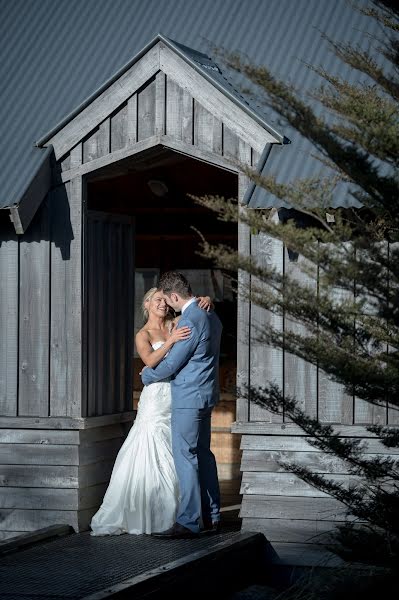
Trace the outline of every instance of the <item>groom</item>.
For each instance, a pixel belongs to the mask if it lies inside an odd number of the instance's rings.
[[[182,313],[177,327],[188,326],[191,330],[190,338],[174,344],[169,353],[155,368],[144,368],[141,376],[144,386],[171,377],[172,403],[171,421],[173,454],[180,488],[180,502],[175,523],[170,529],[160,532],[153,532],[152,536],[172,539],[197,537],[199,533],[201,515],[205,531],[218,532],[220,523],[220,494],[215,457],[210,449],[211,429],[211,412],[219,398],[219,356],[222,325],[215,312],[200,309],[187,280],[180,272],[168,271],[160,278],[159,286],[169,306]]]

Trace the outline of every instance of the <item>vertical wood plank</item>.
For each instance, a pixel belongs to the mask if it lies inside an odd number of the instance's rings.
[[[344,386],[334,381],[324,372],[319,367],[318,374],[319,421],[323,422],[334,423],[353,424],[354,416],[354,396],[345,392]],[[333,294],[339,301],[343,298],[348,297],[348,293],[339,288],[333,289]],[[321,292],[322,290],[322,276],[320,273],[319,278],[319,286]]]
[[[318,412],[318,389],[317,366],[310,363],[284,350],[285,393],[288,395],[297,399],[298,404],[307,415],[317,419]],[[293,260],[293,256],[289,254],[287,248],[284,249],[285,257],[284,264],[285,268],[285,272],[288,277],[313,290],[315,294],[315,301],[317,294],[317,266],[312,267],[308,265],[310,269],[316,271],[313,277],[301,270],[301,266],[306,264],[306,259],[302,256],[298,255],[297,260]],[[303,335],[306,333],[306,329],[303,325],[296,323],[287,316],[284,321],[285,330]],[[286,417],[285,421],[289,421]]]
[[[82,374],[82,222],[82,184],[80,176],[53,190],[50,201],[51,227],[51,311],[50,344],[50,415],[75,417],[82,416],[81,378]]]
[[[102,244],[102,238],[98,239],[101,234],[101,224],[94,220],[88,219],[86,228],[87,234],[86,243],[87,247],[88,265],[86,280],[87,282],[87,325],[88,329],[87,344],[87,417],[94,416],[102,413],[97,413],[97,389],[101,387],[101,381],[97,387],[98,377],[103,375],[99,371],[97,365],[98,344],[97,335],[98,316],[97,307],[98,290],[97,287],[97,277],[98,271],[94,267],[93,263],[97,261],[97,246]]]
[[[0,360],[0,416],[17,416],[18,350],[18,286],[19,264],[18,238],[10,222],[7,231],[2,232],[2,240],[0,244]]]
[[[137,141],[137,93],[128,99],[127,108],[127,141],[128,145],[134,145]]]
[[[250,321],[251,303],[243,296],[243,290],[250,290],[250,275],[244,271],[238,270],[238,277],[237,320],[237,385],[238,389],[242,388],[245,391],[250,383],[249,371],[250,367]],[[238,251],[241,255],[249,257],[251,253],[250,236],[249,228],[239,218],[238,227]],[[237,422],[248,422],[249,418],[249,402],[246,398],[242,398],[239,393],[237,400],[236,415]],[[240,212],[247,209],[241,204],[250,180],[242,173],[239,173],[238,178],[238,199]],[[243,164],[251,164],[251,148],[243,142],[240,143],[240,159]]]
[[[194,145],[195,145],[204,150],[212,151],[213,147],[214,116],[195,100],[194,101]]]
[[[192,97],[187,90],[183,90],[182,101],[182,141],[188,144],[194,144],[194,128],[193,124],[194,118],[194,101]]]
[[[127,144],[128,138],[128,108],[127,104],[126,104],[119,108],[117,112],[112,115],[110,119],[110,134],[111,136],[110,141],[111,147],[110,145],[111,152],[124,148]]]
[[[255,168],[257,168],[260,158],[261,155],[256,151],[257,150],[252,149],[252,166]]]
[[[268,382],[275,382],[284,395],[284,353],[280,348],[272,347],[256,341],[258,334],[264,330],[264,325],[269,324],[282,332],[284,327],[283,317],[252,304],[251,313],[251,366],[250,370],[251,384],[255,386],[263,386]],[[272,265],[278,272],[283,273],[284,265],[284,249],[282,241],[261,233],[251,235],[251,252],[261,266]],[[257,405],[251,404],[250,421],[283,422],[283,413],[276,415]],[[278,221],[278,213],[274,212],[273,218]],[[254,280],[254,284],[258,285],[260,281]]]
[[[64,186],[60,186],[51,191],[49,196],[51,253],[51,262],[50,266],[51,278],[51,309],[50,332],[50,416],[66,416],[68,391],[67,379],[68,367],[68,350],[66,340],[66,315],[67,309],[66,302],[67,288],[69,281],[67,271],[70,258],[70,247],[72,232],[68,225],[70,210],[69,211],[68,192],[71,182],[67,182]]]
[[[156,74],[155,80],[155,135],[164,135],[166,130],[166,75],[161,71]]]
[[[155,100],[156,84],[155,79],[139,92],[137,97],[138,107],[138,136],[137,141],[145,139],[155,134]]]
[[[79,144],[78,144],[71,150],[70,155],[70,160],[69,165],[71,169],[74,168],[81,166],[83,158],[83,146],[81,141]]]
[[[223,125],[223,155],[228,158],[233,158],[237,160],[239,152],[239,140],[238,136],[231,131],[227,126]]]
[[[222,155],[223,149],[223,127],[222,122],[218,119],[214,117],[213,124],[213,130],[212,134],[213,140],[212,149],[215,154]]]
[[[130,217],[121,216],[93,211],[89,211],[87,219],[88,242],[87,251],[87,287],[88,325],[87,341],[88,353],[88,416],[124,412],[126,405],[131,411],[132,407],[128,402],[127,395],[132,395],[133,345],[133,296],[134,274],[133,251],[133,225]]]
[[[18,415],[23,416],[48,416],[49,412],[49,333],[50,299],[49,262],[50,255],[48,197],[42,204],[28,230],[21,239],[20,246],[20,323],[19,342],[20,350]]]
[[[63,158],[58,161],[61,166],[61,172],[64,172],[70,170],[71,166],[71,155],[69,151]]]
[[[177,140],[182,140],[183,134],[183,89],[179,86],[171,79],[168,76],[166,83],[166,135],[170,136]]]
[[[166,83],[166,135],[170,136],[177,140],[181,140],[190,145],[194,144],[193,137],[193,110],[194,102],[192,96],[172,79],[167,76]]]
[[[354,404],[354,424],[373,424],[386,425],[388,417],[388,408],[386,400],[381,406],[374,405],[356,396],[355,395]],[[382,252],[385,254],[385,258],[389,261],[390,249],[388,242],[387,243],[383,242],[381,248]],[[386,290],[388,293],[389,283],[389,268],[385,272],[381,272],[382,277],[384,277],[386,282]],[[365,312],[372,314],[375,310],[371,303],[364,306]],[[371,353],[375,352],[371,347],[370,351]]]
[[[83,163],[86,163],[109,153],[110,149],[110,120],[109,118],[102,122],[94,132],[89,135],[83,143]]]

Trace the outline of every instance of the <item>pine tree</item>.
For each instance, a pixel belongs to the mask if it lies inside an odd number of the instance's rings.
[[[229,247],[208,245],[204,240],[203,252],[220,267],[232,272],[239,269],[251,275],[250,301],[261,307],[303,326],[302,333],[287,330],[283,333],[268,323],[258,333],[259,341],[279,347],[317,366],[352,394],[378,407],[399,411],[399,180],[397,171],[399,158],[399,38],[399,11],[390,1],[375,1],[370,9],[356,7],[381,25],[381,39],[374,39],[369,51],[328,40],[332,50],[342,61],[358,72],[360,83],[354,85],[319,68],[312,67],[325,81],[308,99],[270,72],[266,66],[255,65],[240,55],[217,50],[219,60],[249,80],[251,93],[312,143],[325,169],[325,175],[283,184],[244,165],[239,168],[257,184],[292,207],[279,222],[275,217],[276,210],[246,210],[238,206],[236,201],[217,197],[206,197],[197,200],[216,212],[221,220],[234,222],[238,218],[254,231],[282,240],[288,249],[304,258],[299,262],[307,277],[300,280],[258,263],[255,257],[240,256]],[[341,501],[354,519],[334,533],[334,550],[347,560],[381,566],[392,572],[399,567],[399,461],[383,455],[374,459],[366,455],[364,444],[342,437],[332,428],[306,415],[300,407],[301,398],[287,398],[277,386],[266,381],[263,387],[239,390],[252,401],[276,413],[283,411],[312,438],[315,447],[343,459],[356,482],[350,488],[296,464],[285,464],[286,469]],[[375,425],[366,428],[379,437],[389,452],[399,447],[399,429]],[[350,195],[353,208],[332,209],[334,197],[338,192]],[[318,287],[305,284],[311,279],[320,281]],[[248,288],[239,292],[248,297]]]

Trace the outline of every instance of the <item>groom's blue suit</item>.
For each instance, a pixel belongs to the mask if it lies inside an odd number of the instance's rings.
[[[222,325],[215,312],[202,310],[195,302],[186,307],[178,323],[178,327],[187,326],[191,329],[190,337],[174,344],[168,355],[154,368],[145,368],[142,373],[142,381],[146,385],[171,377],[172,405],[172,414],[171,421],[173,454],[180,487],[180,502],[176,522],[198,533],[201,514],[204,521],[218,521],[220,517],[220,495],[215,458],[210,449],[211,425],[211,411],[219,399],[219,356]]]

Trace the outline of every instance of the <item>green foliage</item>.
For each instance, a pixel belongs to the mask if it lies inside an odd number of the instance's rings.
[[[277,238],[300,257],[297,265],[304,277],[284,275],[272,265],[260,264],[256,256],[243,256],[225,246],[213,246],[204,242],[203,253],[227,271],[241,270],[250,275],[251,284],[238,291],[260,307],[289,319],[300,327],[282,332],[269,323],[256,332],[258,341],[281,348],[316,365],[351,394],[384,409],[399,410],[399,177],[399,77],[399,13],[393,3],[376,1],[373,9],[356,8],[381,24],[382,40],[375,39],[370,51],[329,40],[332,51],[345,63],[359,72],[359,83],[355,85],[319,69],[314,69],[325,82],[308,96],[278,78],[263,65],[255,65],[239,55],[215,49],[220,59],[230,68],[244,75],[250,83],[247,91],[279,114],[282,119],[313,143],[318,159],[328,168],[324,176],[282,184],[272,175],[266,176],[243,164],[239,165],[242,172],[268,193],[290,205],[292,210],[250,210],[238,205],[236,200],[212,197],[197,199],[201,204],[210,208],[224,221],[240,221],[259,235]],[[262,388],[241,390],[250,400],[276,413],[282,412],[303,429],[311,444],[343,461],[354,480],[350,487],[295,464],[285,464],[286,468],[314,486],[337,498],[347,509],[348,523],[335,533],[335,542],[339,541],[341,555],[350,560],[383,566],[390,570],[399,567],[399,461],[384,456],[366,457],[364,444],[340,436],[329,426],[307,416],[300,408],[301,398],[285,397],[275,385],[266,382]],[[388,449],[399,448],[399,430],[381,426],[369,426],[369,431],[378,436]],[[350,194],[357,208],[332,210],[334,196],[344,193]]]

